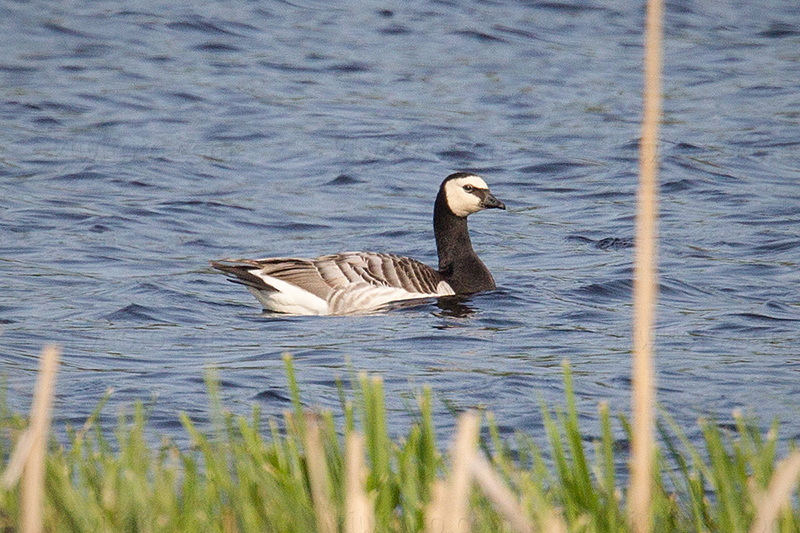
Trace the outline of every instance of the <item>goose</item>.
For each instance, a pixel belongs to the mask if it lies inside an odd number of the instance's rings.
[[[413,259],[389,253],[365,252],[347,252],[310,259],[298,258],[229,259],[211,262],[211,266],[227,274],[231,281],[245,285],[266,310],[293,315],[347,315],[374,311],[387,304],[404,300],[469,294],[496,289],[492,275],[473,249],[468,231],[467,216],[489,208],[505,209],[505,204],[493,196],[484,180],[476,174],[457,172],[446,177],[439,188],[434,207],[433,223],[439,261],[438,270]]]

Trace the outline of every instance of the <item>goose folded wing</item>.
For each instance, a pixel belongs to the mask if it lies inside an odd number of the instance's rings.
[[[376,287],[390,287],[404,290],[410,293],[423,294],[437,294],[438,285],[443,279],[436,270],[415,260],[409,258],[392,254],[360,252],[352,252],[319,258],[315,264],[323,279],[335,289],[353,284],[367,283]]]

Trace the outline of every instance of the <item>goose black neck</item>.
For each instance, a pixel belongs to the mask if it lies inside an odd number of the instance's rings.
[[[467,218],[456,216],[448,207],[445,193],[443,187],[437,196],[434,209],[434,230],[439,261],[439,272],[451,286],[457,294],[466,294],[488,290],[492,290],[496,288],[493,278],[487,268],[478,257],[472,246],[468,229]]]

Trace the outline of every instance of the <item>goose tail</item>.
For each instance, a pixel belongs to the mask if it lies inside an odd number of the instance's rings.
[[[227,259],[219,261],[210,261],[210,265],[214,268],[225,273],[228,277],[228,281],[251,287],[259,291],[278,292],[278,289],[268,283],[261,277],[251,272],[258,269],[253,265],[240,260]]]

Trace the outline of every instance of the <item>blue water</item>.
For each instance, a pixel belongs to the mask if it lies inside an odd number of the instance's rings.
[[[415,392],[428,383],[433,390],[437,425],[446,436],[454,421],[447,408],[484,407],[493,411],[504,432],[542,433],[539,400],[562,404],[561,361],[570,360],[587,433],[596,431],[597,402],[607,401],[613,412],[629,411],[632,247],[640,110],[643,11],[640,4],[597,0],[490,2],[223,2],[189,6],[144,2],[2,2],[0,11],[0,358],[12,408],[28,409],[40,348],[53,341],[65,349],[56,398],[56,425],[81,424],[110,386],[115,390],[104,414],[110,422],[136,399],[147,400],[156,431],[182,438],[177,415],[182,411],[203,423],[209,410],[203,377],[210,366],[218,369],[224,405],[245,415],[256,402],[267,416],[279,416],[290,405],[280,354],[292,352],[307,405],[338,407],[337,376],[348,381],[350,369],[383,376],[393,431],[400,431]],[[783,439],[800,437],[800,59],[800,5],[794,0],[667,3],[660,221],[661,296],[658,314],[658,398],[665,409],[690,429],[700,415],[728,421],[734,408],[760,416],[763,427],[778,416]],[[510,209],[471,217],[472,242],[498,282],[499,291],[474,296],[457,309],[432,303],[369,316],[299,318],[264,315],[252,295],[210,269],[207,261],[224,257],[309,256],[348,250],[392,251],[436,265],[431,218],[433,199],[441,179],[456,169],[480,173]]]

